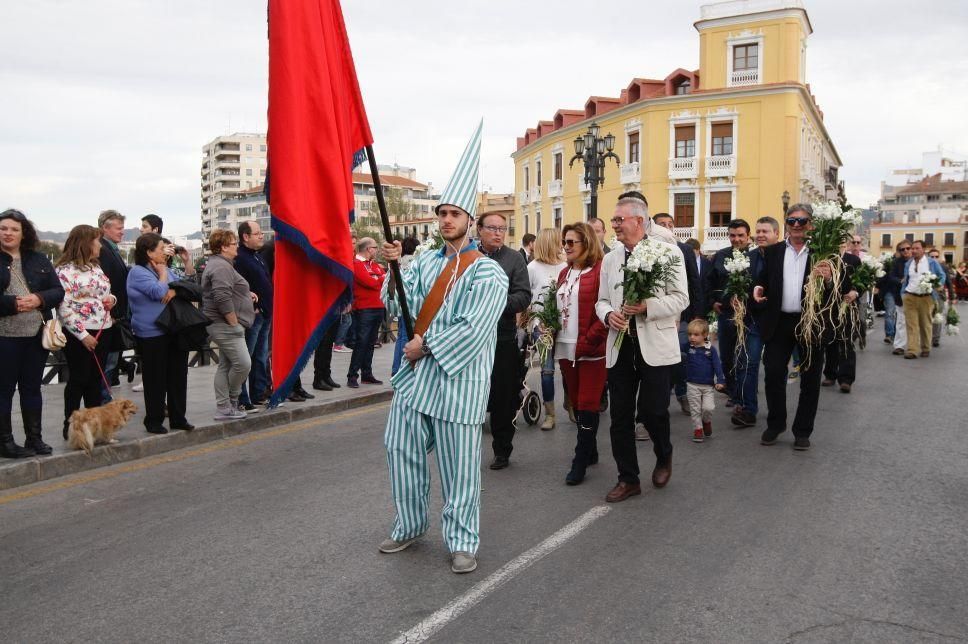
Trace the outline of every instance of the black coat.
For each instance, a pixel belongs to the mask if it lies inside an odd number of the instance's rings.
[[[169,288],[175,290],[176,295],[165,307],[156,320],[156,324],[168,334],[176,336],[178,348],[183,351],[201,350],[207,347],[208,339],[206,327],[212,322],[193,304],[202,300],[202,289],[197,283],[187,280],[180,280],[169,284]]]
[[[64,297],[64,290],[49,259],[43,254],[33,251],[21,251],[21,264],[26,283],[31,293],[37,294],[42,301],[41,311],[44,320],[50,320],[52,316],[51,310],[57,307],[62,301]],[[14,296],[4,294],[10,284],[12,278],[10,268],[13,258],[5,252],[0,251],[0,315],[8,316],[17,314],[16,300]]]
[[[687,279],[689,300],[691,304],[681,313],[681,320],[687,322],[694,318],[704,316],[705,308],[702,300],[703,292],[698,269],[695,259],[695,253],[689,245],[682,242],[678,242],[678,247],[683,254]]]
[[[111,312],[113,319],[127,319],[129,315],[127,290],[126,285],[129,268],[122,258],[119,252],[107,240],[102,240],[101,251],[99,257],[99,263],[102,270],[110,282],[111,293],[116,297],[117,301]]]

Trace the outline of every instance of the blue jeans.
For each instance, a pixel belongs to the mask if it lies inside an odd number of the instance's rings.
[[[738,404],[739,395],[736,389],[736,380],[734,370],[736,346],[737,341],[735,324],[733,320],[733,314],[731,311],[728,316],[721,313],[718,317],[719,352],[725,377],[726,393],[730,396],[730,400]]]
[[[391,372],[391,376],[396,374],[399,369],[402,359],[404,346],[409,340],[404,322],[403,316],[398,317],[397,340],[394,348],[394,352]]]
[[[885,336],[893,338],[896,332],[896,313],[897,305],[893,292],[888,292],[883,295],[885,333]]]
[[[252,404],[249,391],[253,392],[255,398],[260,399],[269,386],[268,356],[269,350],[269,338],[271,323],[262,313],[256,313],[253,323],[245,333],[245,343],[251,359],[251,367],[248,379],[248,387],[243,384],[239,400],[241,404]]]
[[[347,313],[341,315],[339,326],[334,344],[341,346],[352,345],[352,328],[353,318],[352,314]]]
[[[111,352],[108,353],[102,366],[106,379],[109,383],[113,382],[114,377],[117,370],[121,354],[121,352]],[[106,388],[102,381],[101,388],[102,396],[104,404],[113,400],[113,396],[109,388]]]
[[[374,347],[384,316],[384,309],[361,309],[353,312],[353,325],[356,335],[347,378],[354,378],[359,375],[365,379],[373,378],[372,367],[372,360]]]
[[[758,396],[759,368],[763,347],[761,335],[755,322],[750,322],[747,328],[745,348],[741,350],[736,360],[735,369],[735,383],[737,403],[746,412],[754,416],[758,413]]]

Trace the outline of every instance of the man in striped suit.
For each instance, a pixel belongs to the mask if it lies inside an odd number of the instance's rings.
[[[430,479],[428,452],[435,450],[443,495],[442,524],[444,539],[452,555],[451,570],[457,574],[476,570],[476,554],[479,544],[481,429],[485,416],[495,352],[497,323],[507,301],[508,277],[496,262],[481,255],[468,234],[476,209],[476,183],[480,127],[464,154],[474,154],[474,162],[468,165],[463,158],[436,208],[444,248],[422,252],[401,278],[410,310],[418,313],[413,337],[404,347],[406,362],[390,380],[395,390],[384,438],[396,516],[390,537],[379,544],[381,553],[396,553],[410,546],[428,527]],[[432,293],[439,277],[446,285],[442,301],[421,336],[422,326],[426,321],[425,303],[436,301]],[[394,261],[401,256],[401,242],[383,243],[385,259]],[[475,180],[462,180],[462,173],[471,173]]]

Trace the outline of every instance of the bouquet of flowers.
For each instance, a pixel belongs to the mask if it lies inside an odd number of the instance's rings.
[[[752,283],[752,279],[749,272],[750,266],[749,257],[741,250],[733,249],[732,256],[725,260],[724,267],[727,273],[727,282],[724,295],[729,298],[734,311],[734,324],[736,331],[736,349],[737,355],[745,346],[745,337],[746,329],[745,324],[746,304]]]
[[[439,226],[437,222],[433,222],[430,233],[426,239],[418,245],[414,252],[414,256],[418,256],[424,252],[442,249],[444,245],[444,240],[440,232]]]
[[[883,269],[886,273],[892,270],[895,259],[895,255],[889,252],[885,252],[880,255],[878,260],[881,264]]]
[[[950,306],[947,313],[946,322],[946,335],[958,335],[960,332],[959,323],[960,325],[960,318],[955,306]]]
[[[921,277],[918,283],[915,287],[917,293],[921,295],[926,295],[930,294],[936,289],[940,288],[940,280],[938,276],[933,273],[927,273]]]
[[[655,296],[658,290],[667,286],[675,278],[675,269],[681,262],[674,246],[667,243],[645,238],[636,245],[623,269],[624,279],[614,288],[624,288],[624,304],[635,305]],[[614,345],[616,349],[620,348],[626,332],[620,331]]]
[[[538,353],[539,360],[542,365],[546,362],[548,354],[554,345],[555,334],[562,329],[561,316],[557,300],[557,282],[553,279],[542,300],[532,303],[526,316],[529,322],[538,321],[539,335],[535,342],[535,346]]]
[[[859,267],[855,269],[852,278],[852,286],[860,293],[872,290],[877,280],[885,276],[886,272],[880,258],[875,258],[870,255],[866,255],[861,259],[861,263]]]
[[[706,317],[709,327],[709,333],[710,339],[714,339],[718,332],[718,317],[714,311],[710,311]]]
[[[852,238],[854,228],[862,223],[862,218],[858,210],[842,208],[837,201],[824,201],[813,204],[812,230],[807,233],[807,243],[811,250],[811,269],[824,265],[828,266],[831,275],[829,284],[825,284],[825,278],[812,272],[805,287],[802,316],[798,329],[798,334],[808,349],[819,344],[827,329],[832,327],[839,339],[844,340],[845,333],[857,325],[842,323],[846,315],[852,315],[848,306],[840,297],[830,297],[827,293],[839,294],[846,273],[840,250],[841,246]],[[809,364],[811,355],[801,356],[805,364]]]

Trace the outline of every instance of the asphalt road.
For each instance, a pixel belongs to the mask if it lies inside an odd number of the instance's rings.
[[[927,360],[907,361],[891,356],[877,334],[859,360],[859,378],[851,395],[824,389],[812,451],[793,452],[789,431],[775,447],[758,446],[759,428],[729,430],[726,409],[716,409],[714,437],[701,445],[690,443],[688,418],[674,413],[675,466],[670,486],[610,507],[602,499],[615,480],[605,421],[600,443],[603,459],[581,487],[563,484],[575,436],[567,420],[553,431],[519,430],[511,468],[496,473],[485,468],[480,566],[473,575],[452,575],[436,517],[423,541],[401,554],[381,555],[376,550],[392,519],[382,441],[387,405],[371,407],[3,493],[0,502],[0,642],[389,642],[424,622],[434,642],[616,641],[647,642],[968,642],[968,428],[964,372],[968,342],[950,339]],[[646,473],[652,468],[651,446],[642,442],[639,458]],[[434,512],[441,504],[434,480]]]

